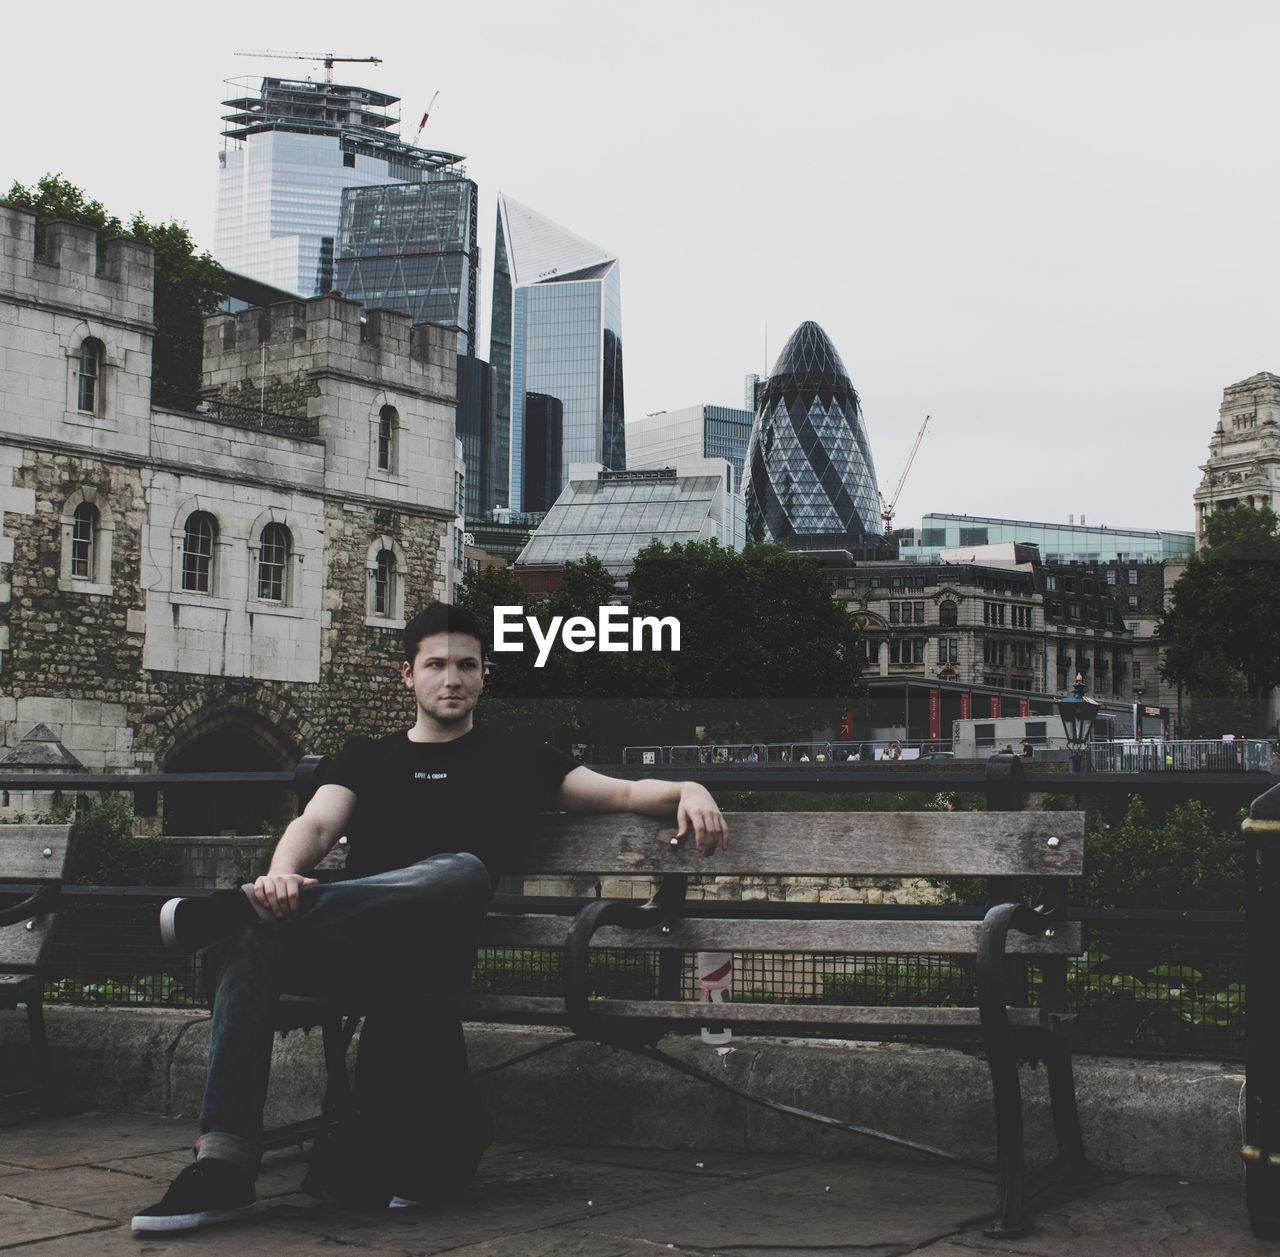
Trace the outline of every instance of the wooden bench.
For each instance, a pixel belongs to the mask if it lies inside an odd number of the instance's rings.
[[[809,1033],[857,1039],[904,1035],[980,1046],[990,1067],[996,1127],[997,1202],[990,1234],[1011,1236],[1027,1230],[1022,1102],[1017,1066],[1020,1059],[1044,1060],[1059,1155],[1053,1168],[1077,1176],[1087,1170],[1075,1101],[1065,1002],[1067,958],[1082,951],[1081,926],[1066,919],[1067,885],[1083,868],[1084,816],[1075,812],[864,813],[860,812],[731,814],[731,849],[706,860],[687,842],[671,845],[672,823],[633,816],[549,817],[543,837],[532,846],[523,874],[557,878],[625,877],[658,879],[656,894],[648,901],[497,898],[482,935],[481,948],[556,949],[563,953],[563,996],[473,993],[465,1006],[470,1020],[568,1024],[580,1037],[632,1047],[653,1042],[668,1031],[693,1033],[711,1020],[750,1033]],[[701,951],[835,957],[967,957],[975,975],[976,1007],[863,1007],[818,1003],[748,1002],[709,1006],[680,996],[682,953]],[[889,909],[875,917],[815,913],[814,904],[740,902],[728,917],[686,896],[690,876],[736,876],[854,878],[938,876],[987,878],[988,907],[981,921],[960,909],[939,919],[936,908],[910,920]],[[598,948],[655,950],[660,956],[652,999],[592,998],[590,957]],[[325,1017],[330,1105],[339,1101],[346,1082],[342,1055],[355,1023],[341,1023],[340,1010],[315,1002],[311,1025]],[[280,1014],[294,1025],[308,1022],[307,1001],[282,1001]],[[1024,959],[1041,969],[1037,1006],[1028,1006]],[[1040,883],[1034,910],[1020,900],[1023,878]]]
[[[42,992],[46,980],[44,970],[55,932],[57,896],[69,864],[71,849],[70,826],[60,825],[7,825],[0,828],[0,956],[0,1009],[16,1009],[19,1004],[26,1006],[36,1074],[40,1085],[40,1108],[43,1113],[63,1112],[66,1104],[54,1068],[44,1022]],[[21,895],[20,901],[3,906],[14,894]],[[19,1097],[5,1096],[7,1102]]]

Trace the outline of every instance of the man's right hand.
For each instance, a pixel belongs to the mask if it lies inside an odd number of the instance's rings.
[[[258,903],[269,910],[280,920],[284,920],[298,910],[300,888],[318,884],[318,879],[295,873],[268,873],[257,878],[253,885],[253,894]]]

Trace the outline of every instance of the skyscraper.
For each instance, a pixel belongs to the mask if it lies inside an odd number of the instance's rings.
[[[226,268],[307,297],[333,288],[335,246],[343,188],[392,182],[419,183],[431,172],[453,167],[462,160],[458,155],[422,149],[400,140],[391,108],[400,98],[372,89],[329,82],[264,77],[256,94],[239,95],[223,102],[232,112],[224,116],[226,145],[220,152],[214,254]]]
[[[409,315],[414,324],[427,321],[458,327],[458,353],[467,356],[474,354],[479,261],[475,183],[456,168],[427,175],[425,181],[344,188],[335,261],[335,285],[346,296],[362,302],[368,308],[393,309]]]
[[[749,444],[744,490],[746,500],[748,541],[778,541],[793,549],[833,548],[860,550],[881,534],[877,482],[858,397],[836,348],[818,324],[809,320],[799,326],[786,343],[768,380],[764,383]]]
[[[524,512],[548,510],[567,481],[570,463],[594,462],[615,470],[625,468],[625,450],[619,266],[615,256],[500,193],[498,197],[490,358],[494,370],[496,475],[500,476],[504,454],[509,462],[510,509]],[[544,469],[558,465],[558,474],[551,478]],[[502,448],[509,433],[509,451]]]

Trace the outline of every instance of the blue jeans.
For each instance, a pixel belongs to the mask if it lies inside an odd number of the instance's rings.
[[[386,1119],[406,1141],[418,1124],[453,1114],[471,1096],[458,1012],[474,956],[474,936],[493,890],[488,871],[476,856],[458,853],[435,855],[407,867],[359,879],[300,888],[298,911],[274,928],[269,924],[245,926],[233,937],[218,975],[201,1117],[201,1155],[219,1155],[249,1168],[256,1165],[271,1060],[274,1004],[278,993],[352,993],[367,1012],[357,1061],[356,1100],[362,1111]]]

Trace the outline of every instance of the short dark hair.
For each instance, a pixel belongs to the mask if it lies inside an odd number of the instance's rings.
[[[404,659],[412,665],[420,643],[425,637],[440,633],[460,634],[476,638],[479,643],[482,655],[484,650],[484,636],[478,618],[469,610],[439,601],[433,601],[414,615],[407,624],[403,633]]]

